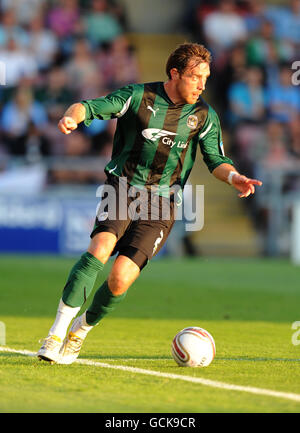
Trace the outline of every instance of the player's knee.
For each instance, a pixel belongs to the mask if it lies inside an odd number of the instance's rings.
[[[131,283],[131,281],[130,277],[125,274],[121,273],[114,273],[109,276],[108,281],[108,285],[111,292],[116,296],[118,296],[122,294],[127,291]]]
[[[102,245],[95,249],[89,248],[88,251],[89,252],[92,254],[100,261],[104,264],[107,262],[111,254],[111,250],[107,248],[103,245]]]
[[[97,233],[92,239],[89,246],[88,251],[90,253],[103,263],[105,264],[109,258],[113,250],[116,243],[116,236],[111,233]]]
[[[108,279],[108,284],[111,291],[116,296],[120,295],[128,290],[128,289],[138,277],[140,273],[140,267],[129,258],[127,256],[119,255],[116,260],[110,273]]]

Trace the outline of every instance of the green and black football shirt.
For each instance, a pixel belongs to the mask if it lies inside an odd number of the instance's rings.
[[[194,104],[174,104],[170,99],[165,91],[163,81],[144,84],[132,84],[115,91],[104,97],[82,101],[86,109],[85,125],[89,126],[93,119],[107,119],[118,118],[113,145],[112,158],[105,168],[106,173],[126,177],[129,184],[142,187],[157,186],[159,190],[178,184],[183,188],[194,164],[197,150],[199,144],[205,162],[211,172],[222,163],[234,164],[224,154],[220,124],[217,113],[201,98]]]

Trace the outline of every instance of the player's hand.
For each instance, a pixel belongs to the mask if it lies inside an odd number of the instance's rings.
[[[232,178],[232,185],[241,193],[237,195],[241,198],[246,197],[247,197],[251,194],[255,194],[255,186],[253,185],[261,186],[262,182],[258,180],[254,179],[247,178],[246,176],[238,174],[235,174]]]
[[[74,130],[77,128],[77,124],[75,120],[71,117],[64,116],[59,122],[58,125],[59,130],[63,133],[65,134],[69,134]]]

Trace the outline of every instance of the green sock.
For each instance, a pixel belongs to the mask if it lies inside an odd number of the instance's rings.
[[[95,294],[92,303],[89,307],[86,312],[86,321],[88,325],[94,326],[107,314],[114,310],[117,304],[121,302],[125,298],[127,291],[118,296],[113,295],[108,286],[107,280],[105,281]]]
[[[68,279],[63,291],[62,299],[65,304],[71,307],[81,307],[85,302],[92,290],[97,277],[98,272],[102,270],[104,266],[104,264],[98,260],[98,259],[88,252],[85,252],[81,257],[78,262],[74,265],[70,272]]]

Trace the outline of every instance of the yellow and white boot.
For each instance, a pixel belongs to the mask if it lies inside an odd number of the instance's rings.
[[[74,319],[73,323],[70,329],[70,331],[65,339],[60,352],[61,357],[59,361],[60,364],[72,364],[77,358],[81,349],[84,340],[88,333],[93,327],[87,324],[85,318],[85,312],[82,315]]]
[[[62,341],[58,336],[54,335],[48,335],[45,339],[41,347],[37,353],[37,357],[41,360],[47,361],[53,364],[58,362],[60,358],[60,350],[62,346],[63,342]]]

